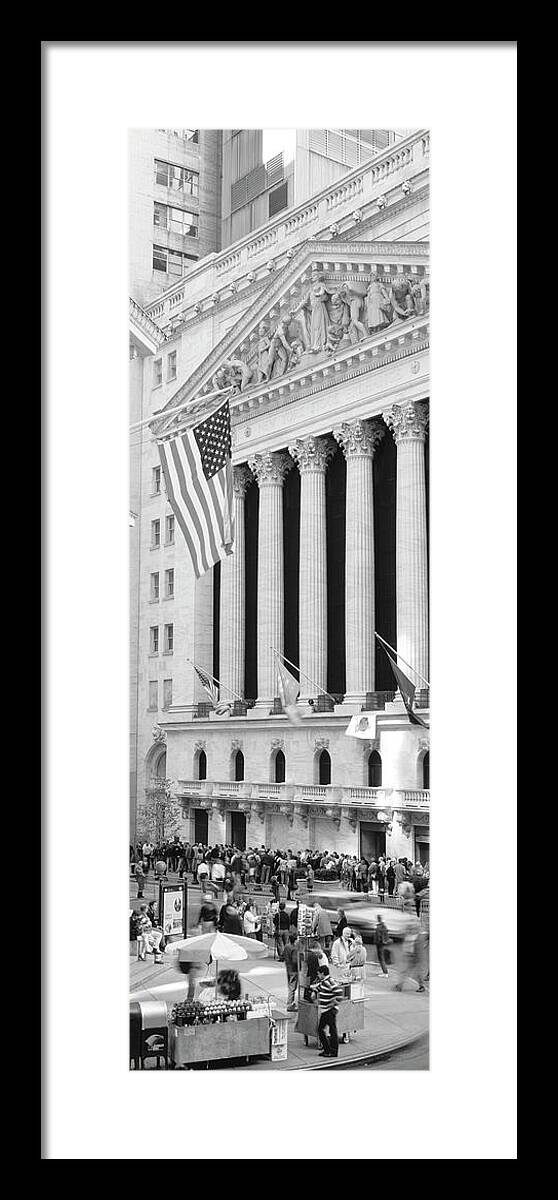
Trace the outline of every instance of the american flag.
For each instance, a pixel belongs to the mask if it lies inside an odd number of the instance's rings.
[[[159,450],[168,499],[187,544],[196,577],[202,576],[216,563],[231,553],[234,540],[233,481],[231,457],[231,434],[229,400],[198,424],[178,434],[172,439],[159,442]]]
[[[209,698],[216,712],[220,715],[230,712],[231,708],[230,702],[219,702],[219,693],[216,684],[210,676],[206,674],[203,670],[194,664],[193,665],[197,675]]]

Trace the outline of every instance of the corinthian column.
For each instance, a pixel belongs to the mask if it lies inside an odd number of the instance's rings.
[[[400,405],[395,404],[383,414],[386,423],[392,432],[397,446],[396,537],[397,651],[415,670],[428,680],[428,576],[424,445],[428,414],[428,403],[407,402]],[[425,685],[413,675],[412,680],[419,689]]]
[[[231,698],[229,689],[244,698],[245,619],[245,493],[253,477],[245,464],[233,468],[235,538],[233,554],[225,558],[221,563],[220,622],[220,681],[224,686],[221,696],[222,701]]]
[[[345,605],[346,667],[346,689],[345,700],[356,705],[363,703],[367,692],[375,690],[375,622],[373,464],[374,452],[385,431],[380,422],[355,420],[341,424],[332,433],[341,446],[347,463],[346,502]]]
[[[300,513],[299,598],[299,655],[301,698],[306,700],[316,695],[316,689],[308,680],[313,680],[319,689],[327,690],[327,579],[325,475],[328,461],[334,453],[335,446],[331,438],[317,438],[312,436],[303,440],[298,438],[288,449],[298,466],[301,478]]]
[[[249,466],[256,478],[260,491],[258,549],[257,642],[258,676],[258,694],[257,707],[263,708],[271,705],[277,693],[277,680],[276,661],[271,646],[282,652],[284,647],[284,577],[283,554],[283,485],[285,476],[292,465],[292,460],[285,452],[264,452],[249,460]]]

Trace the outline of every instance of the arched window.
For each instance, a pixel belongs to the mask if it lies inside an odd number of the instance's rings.
[[[368,787],[382,787],[382,762],[380,754],[374,749],[370,754],[368,760]]]
[[[198,772],[198,780],[206,780],[207,776],[207,757],[205,752],[202,748],[199,753],[197,762]]]
[[[331,760],[328,751],[323,749],[319,757],[319,784],[323,786],[331,784]]]
[[[424,756],[422,764],[423,782],[423,789],[430,789],[429,768],[429,752],[427,751]]]
[[[237,750],[234,760],[234,775],[235,781],[244,781],[244,756],[241,750]]]
[[[275,770],[275,783],[285,783],[285,756],[282,750],[280,748],[276,753],[274,766]]]
[[[158,779],[162,779],[166,778],[166,753],[163,753],[159,758],[157,762],[155,770],[155,774]]]

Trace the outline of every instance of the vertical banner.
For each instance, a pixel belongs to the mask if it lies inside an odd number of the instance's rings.
[[[172,884],[161,883],[159,889],[159,920],[165,936],[169,939],[175,937],[185,938],[187,934],[187,883]]]

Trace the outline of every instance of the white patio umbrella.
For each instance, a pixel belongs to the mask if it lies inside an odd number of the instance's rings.
[[[238,935],[226,934],[217,931],[196,936],[167,944],[166,954],[177,956],[180,961],[204,963],[215,962],[216,977],[218,972],[218,961],[232,962],[267,956],[268,952],[267,946],[256,940]]]

